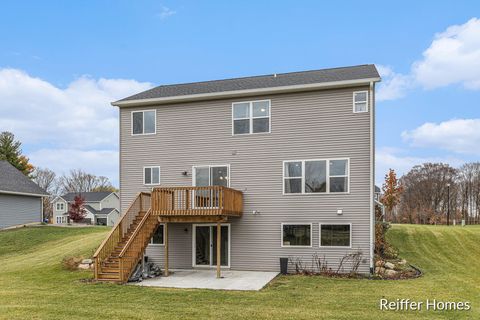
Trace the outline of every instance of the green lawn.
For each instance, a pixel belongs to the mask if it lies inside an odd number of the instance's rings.
[[[425,276],[415,280],[385,281],[334,279],[319,277],[287,276],[278,278],[267,288],[259,292],[234,292],[203,290],[170,289],[84,283],[78,280],[92,276],[89,272],[73,272],[64,270],[61,265],[62,257],[76,255],[90,256],[109,230],[102,228],[85,228],[71,229],[50,227],[30,228],[0,232],[0,319],[203,319],[207,318],[222,319],[407,319],[480,319],[480,272],[477,265],[480,260],[480,226],[458,227],[396,225],[389,232],[390,239],[399,248],[401,255],[422,269]],[[405,298],[423,301],[428,298],[438,300],[471,301],[473,310],[458,312],[438,312],[433,311],[407,312],[379,311],[378,304],[381,297],[390,299]]]

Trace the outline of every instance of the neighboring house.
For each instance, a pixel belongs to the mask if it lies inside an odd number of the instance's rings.
[[[0,229],[2,228],[33,223],[38,223],[42,222],[43,212],[42,198],[48,196],[48,193],[27,177],[8,162],[0,159]]]
[[[118,194],[114,192],[84,192],[80,193],[68,193],[62,196],[58,196],[53,202],[53,224],[64,224],[69,222],[68,213],[70,204],[74,203],[75,196],[79,196],[85,199],[84,208],[87,213],[83,222],[92,224],[113,226],[117,221],[120,215],[119,210],[120,206],[120,202]]]
[[[380,201],[382,193],[380,188],[379,187],[375,185],[375,199],[376,201]]]
[[[373,269],[374,217],[374,142],[375,83],[381,80],[374,65],[357,66],[193,83],[160,86],[113,103],[120,111],[120,180],[121,210],[126,214],[120,232],[124,239],[121,244],[111,236],[107,242],[123,247],[126,256],[135,257],[134,262],[124,260],[125,271],[114,268],[123,257],[115,255],[107,245],[100,247],[95,255],[97,264],[96,278],[123,282],[143,253],[165,268],[202,268],[217,267],[217,277],[221,267],[236,270],[278,271],[280,257],[302,258],[305,264],[310,264],[314,255],[326,259],[329,267],[335,268],[344,255],[361,251],[360,273],[368,273]],[[130,245],[128,228],[137,230],[136,237],[153,237],[147,248]],[[137,224],[141,217],[145,223]]]

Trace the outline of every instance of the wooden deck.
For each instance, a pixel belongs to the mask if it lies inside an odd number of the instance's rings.
[[[208,221],[213,222],[226,219],[230,216],[235,217],[241,217],[243,210],[243,196],[242,192],[231,188],[220,186],[215,186],[197,187],[189,186],[187,187],[164,187],[154,188],[152,192],[152,201],[151,205],[152,211],[152,215],[158,216],[161,221],[168,222],[204,222]]]

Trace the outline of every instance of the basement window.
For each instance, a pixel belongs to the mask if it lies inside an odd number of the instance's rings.
[[[351,247],[351,224],[320,224],[320,247]]]
[[[165,243],[164,225],[162,224],[160,224],[157,228],[154,234],[151,239],[150,243],[153,244],[160,245],[164,245]]]
[[[312,247],[312,224],[308,224],[282,223],[282,244],[281,242],[282,247],[288,247],[292,246],[299,247]]]

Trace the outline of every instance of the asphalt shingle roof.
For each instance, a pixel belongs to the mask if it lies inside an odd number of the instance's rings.
[[[63,199],[69,202],[74,200],[75,196],[79,195],[80,196],[84,198],[85,202],[99,202],[111,194],[113,192],[84,192],[78,193],[72,192],[66,194],[62,196]]]
[[[21,193],[39,195],[48,195],[48,193],[27,177],[8,162],[4,160],[0,160],[0,194],[3,191],[17,193]]]
[[[286,86],[353,80],[380,78],[376,67],[372,64],[347,67],[325,69],[297,72],[275,74],[238,78],[219,80],[158,86],[149,90],[136,94],[118,101],[119,102],[135,100],[161,98],[199,94],[213,93],[230,91],[256,89],[282,87]]]
[[[114,208],[102,208],[102,210],[97,210],[92,207],[89,205],[84,205],[84,208],[88,210],[90,212],[95,215],[100,214],[108,214],[114,210],[116,209]]]

